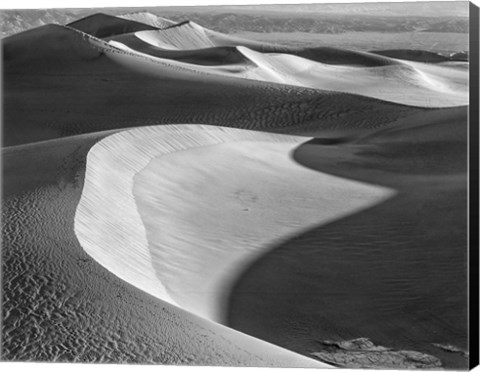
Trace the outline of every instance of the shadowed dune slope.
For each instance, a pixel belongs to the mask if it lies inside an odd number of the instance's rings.
[[[424,121],[400,128],[382,131],[355,143],[325,146],[322,141],[313,140],[298,147],[294,154],[296,161],[312,169],[347,178],[393,188],[399,191],[396,196],[372,208],[326,225],[319,226],[278,245],[244,272],[231,294],[229,325],[242,331],[296,351],[308,354],[318,349],[321,340],[367,337],[384,346],[399,349],[420,351],[440,358],[445,369],[465,369],[469,360],[461,354],[450,353],[436,347],[434,343],[454,345],[462,350],[468,350],[467,295],[467,111],[464,107],[444,110],[442,116],[425,116]]]
[[[75,217],[75,232],[84,249],[98,262],[123,279],[157,297],[176,304],[193,313],[218,322],[224,322],[224,305],[231,283],[239,272],[272,244],[318,223],[332,220],[379,202],[392,195],[392,191],[314,172],[293,162],[289,154],[305,137],[290,136],[229,128],[199,125],[170,125],[137,128],[108,137],[93,147],[88,156],[85,184]],[[280,199],[285,201],[278,205]]]
[[[94,47],[89,41],[89,36],[85,34],[69,29],[63,26],[51,24],[43,26],[7,37],[2,40],[4,71],[7,79],[10,73],[36,73],[40,74],[46,70],[57,71],[67,69],[74,69],[80,63],[87,63],[90,61],[98,59],[101,55],[101,51]]]
[[[419,62],[434,63],[444,62],[452,60],[451,58],[432,52],[422,50],[400,49],[393,49],[391,50],[377,50],[371,51],[371,53],[389,57],[398,59],[415,61]]]
[[[401,350],[417,350],[440,358],[445,368],[465,369],[468,360],[460,353],[449,353],[434,344],[467,350],[467,106],[443,107],[466,104],[468,63],[436,60],[432,54],[407,51],[354,52],[333,48],[291,48],[240,39],[206,29],[192,22],[161,23],[162,29],[132,20],[97,14],[64,26],[48,25],[2,39],[3,59],[2,358],[6,360],[99,362],[253,366],[324,367],[311,357],[322,341],[368,337],[376,344]],[[84,210],[82,243],[99,255],[88,256],[75,236],[76,210],[83,192],[94,193]],[[226,246],[250,257],[243,261],[222,251]],[[223,321],[229,328],[187,312],[184,308]],[[221,315],[207,304],[220,293]],[[189,292],[199,283],[205,284],[207,295]],[[97,160],[84,181],[87,158]],[[209,254],[188,262],[196,248]],[[99,224],[89,225],[88,218],[100,214]],[[287,140],[278,133],[305,136]],[[92,239],[99,236],[105,247],[96,246]],[[227,217],[214,214],[231,208]],[[248,241],[264,238],[258,247]],[[219,264],[234,262],[222,272]],[[159,236],[172,246],[157,244]],[[201,276],[188,275],[200,267]],[[425,57],[435,64],[417,62]],[[133,250],[123,243],[134,241]],[[105,199],[95,188],[108,193]]]
[[[44,38],[38,39],[35,32],[24,33],[19,44],[17,37],[7,38],[3,46],[9,58],[4,65],[4,142],[6,146],[101,130],[167,123],[225,123],[235,127],[279,132],[314,133],[331,137],[389,126],[403,118],[419,115],[428,110],[399,105],[356,95],[318,90],[216,75],[198,71],[190,66],[180,65],[174,61],[154,59],[122,51],[103,41],[74,30],[58,26],[47,26]],[[52,46],[51,38],[57,38],[59,42]],[[35,51],[29,46],[36,44]],[[49,52],[42,53],[43,48]]]
[[[84,252],[74,234],[74,215],[82,191],[87,152],[95,143],[112,132],[103,132],[13,147],[3,150],[2,259],[2,359],[10,361],[34,361],[126,363],[243,366],[327,367],[323,364],[197,317],[147,294],[121,280],[106,270]]]
[[[144,31],[136,33],[137,37],[146,42],[155,46],[170,49],[184,49],[182,50],[207,48],[215,46],[243,46],[262,53],[283,53],[295,55],[318,62],[333,64],[337,64],[358,65],[371,67],[388,65],[398,63],[393,59],[365,52],[352,51],[344,49],[328,47],[304,48],[296,48],[268,43],[264,43],[232,36],[207,29],[193,22],[186,21],[161,30],[149,31]]]
[[[294,48],[276,44],[254,41],[225,34],[205,28],[192,22],[185,22],[172,27],[172,29],[177,29],[177,33],[181,28],[181,33],[188,33],[188,30],[194,29],[208,37],[209,40],[218,46],[244,46],[263,53],[284,53],[296,55],[319,62],[335,64],[348,64],[368,66],[382,66],[397,63],[393,59],[365,52],[353,51],[339,48],[327,47],[305,48]],[[164,30],[160,30],[158,34],[160,36]]]
[[[469,103],[468,84],[468,71],[460,71],[457,67],[445,65],[433,65],[415,62],[404,62],[391,65],[372,67],[334,66],[311,61],[303,58],[285,54],[264,54],[242,47],[237,48],[251,63],[248,68],[257,79],[274,82],[285,83],[306,87],[359,94],[398,103],[424,107],[440,107],[465,105]]]
[[[423,107],[448,107],[468,104],[468,69],[461,70],[458,65],[442,64],[434,65],[416,62],[398,61],[394,63],[372,67],[353,65],[349,63],[342,65],[335,65],[317,62],[287,53],[260,53],[244,46],[230,47],[210,47],[199,49],[174,49],[166,44],[161,44],[159,39],[153,40],[146,37],[139,38],[139,33],[121,35],[109,39],[109,44],[132,53],[137,52],[162,59],[174,60],[182,63],[178,67],[194,69],[198,72],[284,84],[294,85],[304,87],[358,94],[397,103]],[[175,26],[170,30],[177,30]],[[177,44],[175,48],[181,48]]]
[[[100,38],[131,32],[147,30],[154,30],[158,28],[153,26],[139,22],[116,17],[101,13],[95,14],[70,23],[67,26]]]
[[[249,60],[235,47],[209,47],[198,49],[186,50],[170,48],[170,46],[162,46],[158,43],[149,43],[138,36],[138,32],[133,34],[125,34],[106,39],[121,43],[130,48],[136,51],[156,57],[169,59],[193,64],[218,66],[222,65],[239,64],[249,63]]]

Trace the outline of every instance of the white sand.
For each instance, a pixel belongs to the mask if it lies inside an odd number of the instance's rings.
[[[468,80],[468,70],[445,64],[431,64],[396,60],[399,64],[375,67],[330,65],[287,54],[263,54],[244,47],[237,48],[259,67],[252,69],[253,78],[266,81],[277,82],[313,88],[353,93],[398,103],[426,107],[445,107],[461,105],[467,105],[469,101]]]
[[[294,148],[309,139],[197,125],[141,128],[113,135],[100,142],[89,152],[85,184],[75,217],[75,233],[86,252],[103,266],[123,280],[114,282],[111,275],[86,259],[72,232],[72,216],[79,193],[84,148],[78,153],[76,139],[10,149],[6,152],[21,165],[8,178],[22,180],[32,176],[26,170],[32,168],[42,176],[32,180],[31,191],[12,196],[6,205],[8,244],[23,271],[9,265],[13,279],[8,283],[10,310],[18,308],[13,301],[29,299],[32,306],[19,317],[10,311],[9,340],[16,340],[17,322],[33,320],[35,324],[28,329],[44,330],[44,322],[52,326],[39,336],[28,336],[20,351],[11,348],[19,357],[35,355],[56,360],[57,355],[76,360],[129,361],[118,357],[117,352],[132,353],[142,361],[168,363],[326,367],[320,363],[239,333],[210,321],[222,322],[230,287],[248,265],[283,240],[319,224],[324,224],[380,202],[394,194],[393,190],[354,182],[307,169],[295,163],[289,156]],[[30,39],[31,33],[17,36],[18,49],[13,49],[18,65],[59,67],[57,59],[71,68],[102,59],[100,51],[112,60],[138,72],[176,81],[180,85],[209,79],[227,84],[238,78],[356,93],[398,102],[429,106],[446,106],[466,102],[466,69],[460,64],[425,65],[411,62],[372,68],[326,65],[290,55],[257,53],[245,47],[237,48],[249,62],[229,65],[203,66],[148,56],[115,41],[109,43],[63,26],[49,26],[37,31],[37,38]],[[350,125],[361,131],[388,125],[414,109],[389,105],[358,96],[334,95],[328,92],[315,101],[315,131],[326,121],[340,134],[349,133]],[[159,47],[182,50],[221,44],[212,32],[189,22],[184,28],[171,29],[169,40],[145,39]],[[309,113],[311,101],[255,107],[253,118],[270,116],[277,110],[290,122],[288,113],[296,111]],[[265,84],[265,96],[276,93],[277,84]],[[61,106],[70,107],[73,101],[60,100],[53,112]],[[29,283],[31,270],[37,270],[43,274]],[[67,356],[57,345],[76,351],[74,356]],[[75,340],[60,341],[55,335],[67,335]],[[173,91],[178,97],[190,93],[186,89]],[[236,97],[232,95],[229,110],[235,111]],[[17,276],[23,276],[25,287],[17,286]],[[100,102],[110,103],[113,96],[102,96]],[[278,116],[273,125],[280,127],[282,118]],[[40,149],[48,154],[44,159],[38,156]],[[159,111],[152,111],[151,117],[159,117]],[[259,122],[244,120],[255,127]],[[101,127],[101,119],[91,125]],[[68,170],[72,158],[76,164]],[[159,107],[168,101],[158,100]],[[238,87],[246,83],[237,79]],[[101,354],[89,356],[91,350]]]
[[[211,30],[194,22],[190,21],[167,29],[158,30],[142,31],[136,32],[135,36],[151,45],[169,49],[191,50],[216,46],[232,46],[241,45],[249,47],[261,47],[265,45],[275,45],[271,43],[264,43],[252,40],[244,39],[221,33]]]
[[[140,31],[135,33],[138,38],[154,46],[170,49],[192,50],[202,48],[214,47],[216,45],[210,39],[202,27],[192,22],[188,22],[180,26],[175,26],[167,29],[155,31],[145,32]]]
[[[249,40],[239,39],[210,30],[192,22],[165,30],[136,32],[135,36],[148,44],[164,49],[191,50],[216,46],[237,46],[238,50],[252,63],[239,69],[231,66],[216,67],[194,66],[201,71],[216,74],[225,74],[236,77],[336,91],[359,94],[398,103],[426,107],[446,107],[469,104],[468,83],[468,69],[458,69],[458,66],[449,64],[435,64],[405,61],[389,58],[393,63],[387,66],[369,67],[350,65],[333,65],[321,63],[293,55],[280,53],[260,53],[248,48],[262,45]]]
[[[153,14],[148,12],[137,12],[133,13],[128,13],[117,17],[150,25],[155,27],[162,28],[168,27],[174,25],[176,22],[170,20]]]
[[[84,252],[74,233],[74,216],[82,191],[85,156],[92,145],[110,133],[103,132],[11,147],[2,151],[5,160],[4,181],[2,258],[8,263],[2,270],[3,303],[2,356],[3,360],[33,361],[163,364],[286,367],[309,367],[324,368],[328,366],[313,359],[307,358],[196,316],[149,295],[117,277],[102,267]]]
[[[231,285],[246,266],[283,239],[317,225],[326,223],[375,204],[392,195],[392,190],[335,177],[308,169],[296,163],[290,157],[291,151],[309,138],[269,134],[236,129],[195,125],[139,128],[113,135],[96,144],[89,153],[84,190],[76,213],[75,231],[80,242],[88,254],[122,279],[163,300],[176,304],[189,311],[211,320],[222,322],[226,299]]]
[[[397,103],[422,107],[448,107],[469,104],[468,69],[460,69],[457,65],[441,64],[431,64],[397,60],[398,64],[374,67],[347,65],[331,65],[288,54],[276,53],[260,53],[243,46],[236,47],[238,51],[245,56],[246,62],[237,64],[206,66],[176,61],[164,58],[155,57],[136,51],[118,41],[110,41],[111,45],[129,52],[129,55],[109,54],[115,61],[131,68],[142,66],[143,71],[161,70],[161,66],[167,66],[177,71],[181,70],[201,74],[215,75],[269,82],[333,91],[358,94]],[[162,43],[162,39],[158,38],[151,40],[154,31],[143,31],[135,34],[144,41],[161,48],[183,50],[198,48],[214,47],[197,40],[198,35],[194,33],[188,34],[195,36],[192,40],[186,37],[180,38],[182,42]],[[141,63],[135,56],[142,58]]]

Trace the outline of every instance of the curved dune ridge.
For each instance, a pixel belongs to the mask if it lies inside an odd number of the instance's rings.
[[[110,136],[95,145],[88,154],[85,184],[75,217],[75,232],[84,249],[101,264],[121,278],[155,296],[211,320],[223,323],[226,299],[231,285],[247,265],[277,242],[310,227],[331,221],[377,203],[394,194],[393,190],[364,184],[316,172],[297,164],[291,159],[290,153],[307,138],[270,134],[236,129],[195,125],[138,128]]]
[[[177,23],[138,12],[121,18],[98,14],[64,25],[47,25],[2,39],[4,76],[4,205],[3,244],[4,314],[2,320],[2,350],[6,359],[214,365],[329,367],[310,357],[325,341],[361,337],[394,350],[413,350],[437,356],[446,369],[465,365],[465,356],[444,356],[433,343],[465,349],[463,275],[465,191],[466,107],[468,100],[468,61],[435,59],[429,53],[405,51],[363,52],[321,46],[291,47],[247,40],[216,32],[189,21]],[[436,312],[426,321],[425,310],[430,307]],[[399,328],[414,330],[397,335]]]
[[[414,108],[364,96],[236,77],[245,72],[245,64],[230,64],[218,66],[200,66],[123,50],[111,45],[106,41],[68,27],[52,25],[6,38],[3,43],[5,61],[4,66],[6,88],[10,92],[5,97],[4,142],[8,146],[90,132],[157,124],[204,123],[279,132],[319,133],[323,136],[335,136],[387,126],[400,119],[424,114],[429,110],[420,107]]]
[[[118,16],[120,18],[134,21],[153,26],[159,28],[165,28],[174,25],[176,22],[170,20],[163,17],[158,16],[148,12],[136,12],[134,13],[130,13]]]
[[[133,20],[124,19],[101,13],[95,14],[70,23],[67,26],[71,27],[99,38],[102,38],[124,33],[133,32],[144,30],[153,30],[158,29],[153,26]]]
[[[44,361],[94,363],[120,363],[286,367],[329,368],[325,364],[193,315],[141,291],[107,271],[85,253],[74,234],[74,221],[77,204],[81,197],[85,166],[85,158],[91,146],[113,132],[100,132],[7,148],[3,152],[5,164],[3,185],[2,226],[2,360],[17,361]]]
[[[191,22],[183,25],[156,31],[143,31],[132,34],[125,34],[111,40],[110,44],[131,52],[138,52],[145,56],[149,56],[159,60],[172,59],[177,61],[178,68],[190,69],[200,72],[318,89],[353,93],[403,104],[426,107],[444,107],[468,104],[468,73],[448,64],[439,64],[435,65],[417,62],[391,60],[391,62],[376,66],[348,64],[345,60],[345,65],[329,64],[327,60],[328,53],[325,53],[324,64],[319,58],[312,59],[288,53],[262,53],[255,50],[257,46],[239,40],[237,45],[234,41],[216,43],[210,39],[203,28]],[[351,56],[351,60],[354,64],[355,56]]]
[[[196,49],[207,48],[216,46],[214,42],[210,39],[202,27],[193,22],[187,22],[171,26],[162,30],[158,30],[153,32],[136,32],[134,36],[147,43],[159,47],[164,47],[174,49]]]

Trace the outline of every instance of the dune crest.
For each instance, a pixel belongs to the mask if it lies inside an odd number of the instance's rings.
[[[341,217],[367,207],[393,195],[394,191],[319,173],[299,165],[290,158],[290,152],[307,138],[262,133],[236,129],[195,125],[139,128],[113,135],[96,144],[89,153],[84,190],[76,213],[75,232],[86,252],[111,271],[128,282],[163,300],[168,301],[205,318],[223,323],[225,304],[232,283],[245,267],[277,242],[303,230]],[[217,206],[222,205],[222,214]]]
[[[143,47],[136,44],[137,50],[128,46],[131,42],[124,43],[113,40],[109,43],[128,52],[133,56],[137,55],[158,64],[169,66],[177,70],[190,71],[197,74],[206,74],[245,79],[324,90],[356,94],[401,104],[424,107],[448,107],[468,104],[468,71],[445,65],[432,65],[416,62],[403,62],[389,65],[373,67],[331,65],[317,62],[293,55],[277,53],[261,53],[242,46],[235,47],[233,51],[208,46],[204,49],[188,50],[190,54],[186,56],[185,51],[171,50],[167,53]],[[118,62],[127,61],[123,56],[113,56]],[[206,64],[204,59],[209,59],[211,65]],[[134,62],[128,65],[135,66]],[[233,55],[237,56],[232,60]]]
[[[172,49],[180,49],[184,50],[193,49],[199,49],[217,46],[210,39],[202,27],[193,22],[188,21],[178,24],[172,25],[164,29],[156,31],[150,31],[136,32],[135,36],[152,45],[159,47],[164,47]]]
[[[70,23],[67,26],[89,34],[96,37],[101,38],[119,34],[144,30],[154,30],[158,28],[132,20],[125,19],[101,13],[97,13],[92,15]]]
[[[182,364],[243,366],[330,367],[319,361],[348,365],[353,354],[378,368],[389,357],[388,366],[398,365],[398,350],[404,357],[434,355],[428,362],[450,368],[464,366],[468,357],[466,258],[467,162],[468,51],[444,56],[426,51],[398,49],[370,52],[315,45],[295,34],[289,35],[291,46],[249,40],[208,29],[190,20],[178,23],[143,12],[118,17],[98,13],[62,26],[51,24],[3,38],[4,102],[4,225],[2,353],[7,360]],[[217,29],[229,29],[210,22],[217,13],[192,17]],[[351,345],[377,352],[376,356],[361,354]],[[360,47],[346,34],[349,47]],[[370,47],[384,45],[373,38]]]
[[[328,365],[196,316],[158,299],[122,280],[101,266],[82,249],[74,233],[76,207],[81,197],[85,168],[85,158],[90,148],[97,142],[113,132],[101,132],[12,147],[2,150],[6,166],[4,170],[4,188],[2,258],[7,265],[2,267],[3,300],[2,305],[2,360],[8,361],[39,362],[114,363],[178,365],[244,366],[330,368]]]
[[[158,28],[165,28],[175,24],[176,22],[170,20],[166,18],[158,16],[148,12],[137,12],[133,13],[129,13],[118,16],[121,18],[138,22],[142,23]]]
[[[418,62],[392,60],[388,63],[371,66],[367,63],[362,65],[361,58],[369,58],[367,53],[343,51],[337,52],[343,55],[343,64],[332,64],[329,59],[332,52],[329,48],[310,50],[306,53],[297,53],[291,50],[273,49],[269,53],[257,51],[263,49],[244,41],[236,46],[234,40],[218,42],[213,42],[205,29],[192,22],[186,22],[163,30],[138,32],[133,35],[123,35],[113,39],[110,43],[132,53],[137,53],[146,58],[151,58],[160,63],[168,63],[164,60],[172,60],[176,67],[202,73],[311,88],[357,94],[401,104],[425,107],[448,107],[468,104],[468,71],[446,64],[435,65]]]

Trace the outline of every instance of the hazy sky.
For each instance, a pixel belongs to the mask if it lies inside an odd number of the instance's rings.
[[[463,16],[468,16],[468,2],[462,1],[412,2],[414,1],[394,2],[389,1],[378,3],[373,2],[361,3],[357,0],[349,1],[318,0],[314,1],[282,0],[136,0],[63,0],[17,0],[13,2],[3,2],[0,7],[4,9],[13,9],[60,8],[118,7],[172,6],[183,6],[214,5],[218,4],[227,5],[237,8],[237,4],[242,4],[242,8],[260,9],[291,12],[299,12],[303,11],[312,12],[353,14],[386,15]],[[294,5],[282,5],[281,7],[261,5],[249,5],[243,6],[243,4],[273,4],[296,4]],[[306,5],[310,2],[315,4]],[[308,3],[301,5],[297,3]]]

